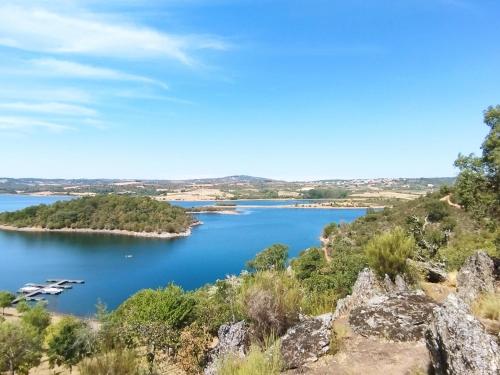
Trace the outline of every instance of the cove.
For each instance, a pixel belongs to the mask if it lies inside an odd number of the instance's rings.
[[[41,233],[28,233],[0,231],[0,290],[16,291],[27,282],[43,282],[48,278],[67,279],[84,279],[86,284],[77,286],[56,297],[48,297],[49,308],[54,311],[84,316],[95,313],[95,305],[99,299],[112,310],[131,295],[143,288],[160,288],[173,281],[189,291],[230,274],[237,274],[245,267],[245,263],[264,248],[274,243],[288,244],[292,258],[308,247],[319,246],[319,237],[324,226],[331,222],[350,222],[365,214],[365,209],[313,209],[255,208],[256,205],[281,205],[284,201],[248,201],[237,202],[240,215],[202,214],[196,215],[204,224],[193,228],[192,236],[168,240],[97,234]],[[0,195],[0,211],[12,211],[35,204],[48,203],[69,197],[39,197],[15,195]],[[210,202],[172,202],[183,206],[206,205]],[[244,208],[249,204],[253,208]]]

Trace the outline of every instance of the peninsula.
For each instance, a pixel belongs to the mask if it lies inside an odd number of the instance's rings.
[[[187,236],[191,233],[191,226],[198,224],[185,209],[146,197],[135,197],[119,195],[99,195],[66,201],[57,202],[53,204],[32,206],[19,211],[0,213],[0,230],[28,231],[33,232],[64,232],[87,233],[101,233],[162,238],[169,238]]]

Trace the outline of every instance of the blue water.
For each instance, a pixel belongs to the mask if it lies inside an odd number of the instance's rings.
[[[49,278],[84,279],[86,283],[64,292],[59,296],[49,298],[49,307],[56,311],[81,315],[88,315],[95,312],[95,305],[98,299],[105,302],[111,310],[139,289],[162,287],[173,281],[186,289],[193,289],[229,274],[239,273],[244,267],[246,262],[262,249],[274,243],[284,243],[290,247],[290,255],[295,256],[302,250],[319,244],[319,237],[323,227],[330,222],[349,222],[365,213],[364,209],[344,210],[258,208],[246,208],[240,206],[241,215],[199,214],[198,218],[205,224],[194,228],[191,236],[173,240],[150,239],[99,234],[33,233],[7,232],[0,230],[0,289],[15,291],[28,282],[43,282]],[[54,202],[59,197],[30,197],[14,195],[0,195],[0,211],[17,209],[34,204]],[[268,205],[287,204],[282,201],[264,202]]]

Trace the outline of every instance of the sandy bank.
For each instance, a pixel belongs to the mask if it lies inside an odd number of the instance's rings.
[[[196,222],[192,224],[190,228],[183,232],[177,233],[172,233],[164,232],[160,233],[152,232],[137,232],[117,229],[113,230],[80,228],[72,228],[50,229],[38,227],[19,227],[4,225],[0,225],[0,230],[23,232],[31,232],[36,233],[42,232],[65,233],[74,233],[105,234],[120,235],[153,238],[168,239],[182,237],[186,237],[190,235],[192,226],[201,224],[201,222]]]

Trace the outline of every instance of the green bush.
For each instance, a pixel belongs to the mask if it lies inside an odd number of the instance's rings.
[[[407,270],[407,264],[406,260],[412,256],[415,248],[415,243],[413,238],[409,237],[402,228],[398,227],[391,231],[384,233],[373,238],[365,247],[365,252],[367,259],[369,265],[382,277],[386,274],[393,280],[397,274],[405,274]]]
[[[330,237],[332,234],[337,232],[338,230],[338,224],[332,222],[324,227],[322,235],[322,237],[326,239]]]
[[[223,324],[228,322],[235,321],[242,318],[237,309],[237,304],[236,300],[239,287],[233,280],[219,280],[213,285],[208,285],[198,289],[192,293],[196,302],[194,312],[196,321],[208,329],[210,333],[216,335],[219,327]]]
[[[29,325],[36,329],[39,334],[43,333],[48,326],[50,325],[51,319],[50,313],[45,309],[45,304],[41,303],[37,303],[35,306],[29,309],[23,313],[21,319],[24,323]]]
[[[445,262],[449,271],[459,270],[466,260],[478,250],[483,250],[491,256],[500,257],[500,249],[495,243],[498,237],[498,232],[491,232],[486,230],[482,230],[477,232],[459,232],[448,245],[439,249],[439,255]]]
[[[252,325],[257,338],[261,339],[272,334],[280,335],[284,333],[286,329],[298,321],[299,310],[302,297],[302,291],[297,280],[281,272],[269,271],[265,271],[253,274],[245,278],[239,296],[239,306],[241,313]]]
[[[427,217],[430,222],[438,222],[451,214],[449,213],[450,209],[449,206],[444,202],[437,200],[432,200],[428,202],[427,202],[425,207],[428,212]]]
[[[285,269],[288,256],[288,247],[284,245],[280,244],[274,244],[257,254],[254,259],[247,262],[247,268],[252,271],[258,271],[275,270],[279,271]]]
[[[316,248],[311,248],[301,252],[298,257],[292,260],[291,265],[295,275],[299,280],[305,280],[311,277],[315,273],[321,269],[326,266],[326,263],[322,249]]]

